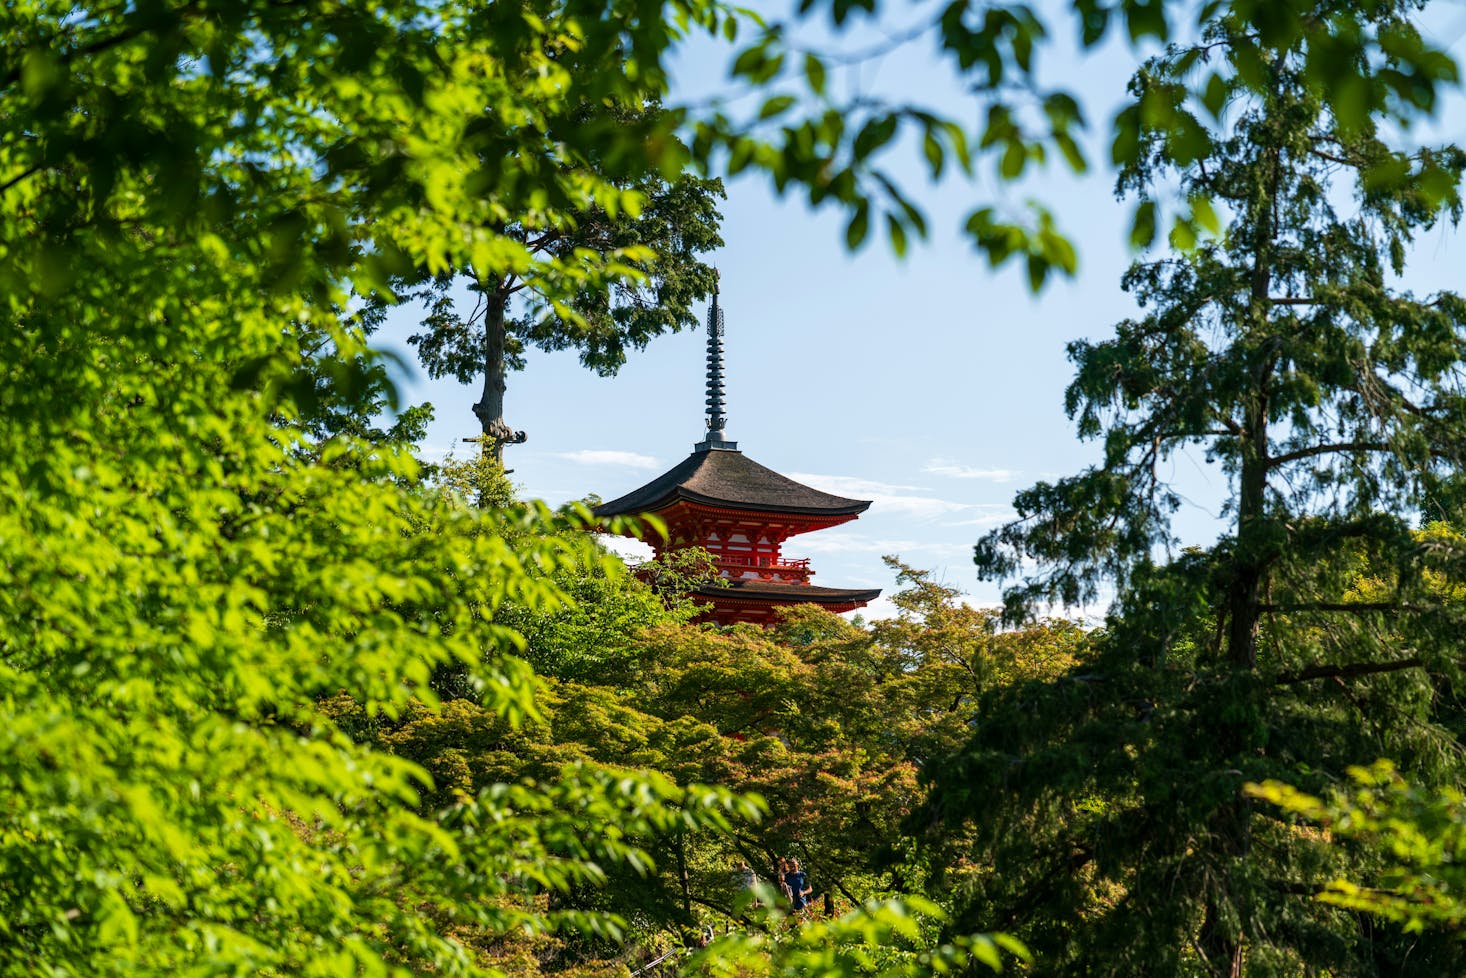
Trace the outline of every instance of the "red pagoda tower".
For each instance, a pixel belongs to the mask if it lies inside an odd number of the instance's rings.
[[[840,589],[813,585],[809,559],[786,559],[781,546],[792,536],[853,521],[871,502],[832,495],[794,481],[746,457],[726,436],[723,397],[723,317],[716,289],[708,313],[707,366],[707,435],[680,464],[643,486],[594,509],[597,516],[654,514],[666,523],[667,536],[649,540],[659,557],[665,552],[700,546],[711,552],[720,580],[698,588],[695,595],[712,606],[708,618],[721,624],[743,621],[764,625],[772,622],[776,609],[809,603],[837,613],[861,608],[881,593],[879,589]]]

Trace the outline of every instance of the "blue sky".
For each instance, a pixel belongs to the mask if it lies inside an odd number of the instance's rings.
[[[932,186],[916,152],[899,176],[924,204],[933,235],[900,260],[881,241],[852,256],[843,245],[843,221],[834,213],[813,213],[797,198],[779,200],[761,176],[732,180],[723,210],[725,247],[712,257],[720,269],[726,322],[728,433],[752,459],[818,488],[874,501],[855,523],[789,540],[785,555],[812,558],[816,584],[895,589],[881,555],[895,554],[985,604],[997,600],[997,586],[976,580],[969,556],[976,537],[1010,515],[1013,492],[1037,480],[1076,472],[1095,457],[1094,446],[1078,442],[1061,406],[1070,371],[1064,345],[1078,337],[1103,337],[1135,308],[1118,283],[1128,262],[1128,204],[1113,199],[1106,132],[1137,56],[1118,44],[1082,58],[1070,46],[1068,25],[1055,15],[1055,44],[1041,54],[1045,80],[1081,93],[1090,122],[1089,156],[1100,165],[1081,178],[1058,166],[1007,188],[985,171],[972,183],[950,179]],[[515,480],[526,494],[556,503],[593,493],[608,499],[633,489],[679,461],[703,435],[704,336],[699,329],[657,339],[611,379],[582,370],[573,354],[529,353],[527,370],[510,376],[505,418],[530,434],[528,443],[505,450]],[[1051,206],[1080,252],[1080,273],[1033,296],[1019,267],[992,271],[960,234],[961,218],[976,205],[995,200],[1016,206],[1033,196]],[[975,120],[978,106],[919,42],[878,62],[832,73],[831,82],[934,103],[963,120]],[[474,450],[458,440],[476,434],[475,390],[417,373],[401,380],[407,400],[432,402],[437,416],[423,449],[430,455]],[[1183,540],[1204,543],[1216,537],[1222,482],[1198,457],[1175,461],[1172,474],[1189,501],[1177,519]],[[1463,287],[1466,247],[1458,230],[1441,228],[1422,238],[1409,278],[1419,291]],[[726,51],[699,44],[682,59],[674,98],[697,99],[726,89]],[[1466,5],[1452,4],[1429,21],[1433,33],[1465,60]],[[1466,140],[1466,115],[1456,104],[1444,116],[1438,135]],[[380,335],[381,345],[398,348],[408,329],[401,323]],[[865,613],[878,618],[891,610],[884,597]]]

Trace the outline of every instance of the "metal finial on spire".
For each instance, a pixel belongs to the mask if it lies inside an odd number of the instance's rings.
[[[707,331],[707,377],[706,386],[707,424],[710,434],[721,436],[726,423],[723,396],[725,390],[723,380],[723,336],[725,329],[723,314],[718,301],[718,293],[715,289],[708,312]]]
[[[723,352],[724,318],[719,303],[719,288],[716,279],[708,312],[707,325],[707,335],[706,424],[708,429],[706,438],[695,446],[696,450],[706,450],[714,448],[736,449],[736,442],[727,441],[725,435],[726,417],[724,413]]]

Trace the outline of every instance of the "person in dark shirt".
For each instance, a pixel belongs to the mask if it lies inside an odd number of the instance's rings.
[[[789,870],[785,873],[784,878],[794,911],[798,912],[806,907],[808,903],[808,898],[812,892],[806,874],[802,871],[798,859],[789,859]]]

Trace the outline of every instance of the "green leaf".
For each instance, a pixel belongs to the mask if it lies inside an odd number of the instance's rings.
[[[1050,271],[1051,267],[1046,258],[1039,254],[1029,254],[1026,265],[1029,285],[1032,292],[1037,293],[1041,291]]]
[[[1201,98],[1204,106],[1214,119],[1219,121],[1227,103],[1229,92],[1227,83],[1219,73],[1214,72],[1209,75]]]
[[[853,251],[859,249],[866,239],[869,229],[869,203],[862,200],[847,224],[845,235],[847,247]]]
[[[758,116],[761,120],[768,119],[783,114],[796,104],[797,98],[791,95],[778,95],[768,99],[763,103]]]
[[[932,130],[928,128],[923,138],[923,151],[929,166],[930,172],[933,179],[940,178],[944,166],[945,156],[942,147]]]
[[[26,50],[21,59],[21,81],[23,90],[32,99],[41,99],[60,82],[63,76],[61,63],[49,49],[33,47]]]
[[[853,143],[852,151],[856,160],[866,160],[878,149],[888,143],[896,134],[900,120],[896,115],[887,114],[870,119],[862,126]]]
[[[804,60],[804,69],[808,85],[813,93],[819,96],[824,96],[826,88],[826,69],[823,61],[815,53],[806,53]]]
[[[108,893],[99,914],[98,937],[99,943],[106,947],[116,947],[120,945],[128,947],[137,946],[139,939],[139,926],[136,916],[126,902],[114,893]]]
[[[1080,16],[1081,32],[1081,43],[1085,49],[1095,46],[1107,33],[1111,11],[1109,4],[1103,0],[1077,0],[1074,7]]]
[[[1121,0],[1131,43],[1135,44],[1147,37],[1153,37],[1163,42],[1169,35],[1164,3],[1159,0]]]
[[[895,214],[886,213],[889,238],[893,249],[897,257],[904,257],[907,251],[908,245],[907,233],[902,223]]]
[[[1212,235],[1218,237],[1221,233],[1221,222],[1210,200],[1205,197],[1198,196],[1190,199],[1189,203],[1193,220],[1202,228]]]
[[[737,55],[730,70],[730,75],[734,77],[754,75],[765,61],[766,51],[762,44],[747,47]]]
[[[1059,234],[1046,230],[1041,236],[1042,252],[1046,260],[1053,266],[1057,267],[1071,277],[1077,272],[1078,258],[1073,245],[1068,239]]]
[[[1172,157],[1177,164],[1184,167],[1208,155],[1211,149],[1211,135],[1189,112],[1177,111],[1168,137],[1168,147]]]
[[[1342,129],[1351,132],[1359,131],[1368,125],[1371,110],[1369,82],[1355,74],[1351,74],[1337,81],[1329,93],[1329,101]]]
[[[1088,169],[1088,163],[1076,141],[1066,133],[1055,133],[1053,137],[1055,141],[1071,170],[1076,173],[1085,173]]]
[[[1135,209],[1133,213],[1130,240],[1131,247],[1137,250],[1147,248],[1154,242],[1156,233],[1156,211],[1155,204],[1151,201],[1142,201]]]
[[[956,156],[964,173],[971,174],[973,170],[973,163],[966,133],[958,124],[948,122],[941,127],[946,134],[949,145]]]
[[[1026,150],[1022,143],[1014,141],[1008,143],[1000,159],[999,172],[1001,177],[1006,180],[1013,180],[1021,176],[1027,163],[1028,157]]]
[[[1190,252],[1196,247],[1197,239],[1195,229],[1191,222],[1179,216],[1174,219],[1172,228],[1168,237],[1171,248],[1183,252]]]
[[[1138,160],[1140,144],[1140,110],[1138,105],[1131,104],[1117,113],[1113,125],[1112,162],[1117,166],[1124,166]]]
[[[973,944],[972,951],[977,962],[984,965],[995,972],[1000,972],[1004,969],[1001,955],[997,947],[989,940],[979,940]]]

